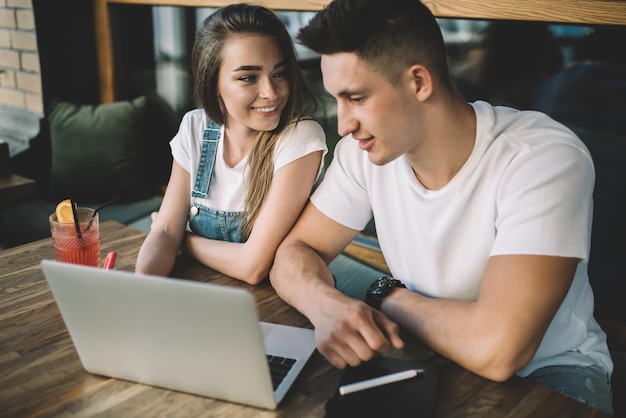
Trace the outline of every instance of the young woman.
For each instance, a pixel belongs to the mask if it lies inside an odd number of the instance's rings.
[[[298,218],[323,167],[323,157],[327,150],[324,132],[319,124],[304,114],[306,105],[316,102],[306,86],[298,66],[291,38],[280,19],[267,8],[242,4],[223,7],[208,17],[197,32],[193,50],[192,63],[196,99],[200,108],[189,111],[183,118],[178,132],[170,143],[174,160],[171,175],[161,208],[153,217],[152,227],[139,253],[135,272],[162,275],[170,274],[182,243],[190,254],[204,264],[229,276],[255,284],[267,277],[277,247]]]

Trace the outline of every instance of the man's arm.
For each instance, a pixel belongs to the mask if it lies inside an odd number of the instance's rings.
[[[397,289],[384,299],[380,309],[400,325],[418,337],[436,351],[471,371],[492,380],[504,381],[528,364],[534,355],[551,321],[567,293],[573,278],[579,260],[572,258],[529,255],[502,255],[490,257],[477,300],[472,302],[441,299],[432,299],[404,289]]]
[[[318,210],[313,204],[309,202],[297,223],[278,249],[270,275],[271,282],[280,297],[309,318],[315,328],[315,336],[318,349],[332,364],[339,368],[349,365],[354,366],[394,347],[401,348],[404,344],[399,337],[399,330],[397,326],[378,311],[374,310],[361,301],[349,298],[335,288],[332,275],[327,265],[342,251],[358,232],[333,221]]]

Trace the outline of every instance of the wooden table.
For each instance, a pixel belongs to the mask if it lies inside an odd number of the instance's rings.
[[[323,417],[325,403],[337,387],[342,372],[332,366],[316,351],[278,411],[268,411],[90,374],[83,370],[56,305],[39,266],[40,260],[55,258],[50,238],[0,251],[0,416],[13,417],[54,416],[89,416],[100,415],[118,417],[160,416],[307,417]],[[495,383],[477,376],[438,355],[414,339],[404,335],[406,347],[388,354],[393,357],[425,361],[441,365],[443,373],[437,409],[441,417],[547,417],[601,417],[608,415],[527,380],[515,377],[504,383]],[[185,256],[181,255],[171,276],[245,288],[253,293],[257,301],[261,320],[310,327],[308,320],[277,297],[268,282],[254,287],[212,271]],[[118,252],[116,268],[132,272],[144,233],[112,221],[101,223],[102,256],[113,250]]]

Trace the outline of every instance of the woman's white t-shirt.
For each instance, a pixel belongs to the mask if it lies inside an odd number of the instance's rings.
[[[590,246],[593,189],[595,176],[592,160],[586,147],[569,129],[538,112],[521,112],[507,107],[495,107],[480,101],[473,104],[477,118],[477,131],[474,149],[463,167],[446,186],[438,190],[427,190],[418,181],[404,155],[383,166],[373,165],[351,136],[341,139],[334,151],[334,159],[322,183],[311,199],[317,208],[332,219],[352,229],[362,230],[373,215],[381,248],[393,277],[404,282],[410,290],[432,297],[473,300],[477,298],[489,257],[502,254],[536,254],[580,258],[580,262],[570,289],[530,363],[517,374],[525,376],[538,368],[550,365],[599,364],[610,373],[613,366],[606,344],[606,336],[593,317],[594,299],[587,275],[587,262]]]
[[[223,156],[223,145],[224,129],[222,125],[215,163],[214,172],[212,176],[207,198],[192,197],[192,204],[198,204],[218,210],[227,211],[243,211],[246,192],[245,178],[246,174],[247,156],[242,159],[235,167],[229,167],[225,162]],[[274,152],[274,173],[288,164],[313,152],[322,151],[324,156],[327,152],[325,134],[321,126],[315,120],[302,120],[295,124],[289,125],[283,132],[277,142]],[[201,154],[203,133],[207,126],[207,120],[205,112],[201,109],[195,109],[188,112],[183,116],[178,132],[170,142],[173,157],[178,164],[190,173],[190,185],[193,190]],[[323,171],[323,157],[318,172],[318,177]]]

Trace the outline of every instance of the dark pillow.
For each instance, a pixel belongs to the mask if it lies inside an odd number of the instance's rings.
[[[49,114],[52,161],[49,197],[56,200],[71,198],[78,201],[103,202],[120,195],[124,200],[134,200],[145,196],[144,164],[146,149],[141,147],[145,142],[147,122],[146,98],[142,96],[132,101],[122,101],[109,104],[96,105],[81,105],[65,102],[58,102],[53,105]]]
[[[596,174],[593,196],[594,205],[590,256],[588,273],[595,297],[595,314],[602,318],[626,324],[626,308],[624,308],[624,296],[626,292],[626,276],[624,272],[624,256],[626,252],[626,221],[624,215],[626,211],[626,185],[623,180],[624,176],[624,163],[626,159],[626,136],[613,134],[572,125],[568,126],[583,140],[592,155]]]
[[[177,113],[160,95],[155,92],[150,91],[145,94],[147,105],[147,113],[150,119],[148,126],[146,139],[146,146],[150,151],[149,158],[145,161],[146,167],[145,177],[152,187],[161,190],[168,182],[173,160],[169,143],[178,130],[183,113]]]

